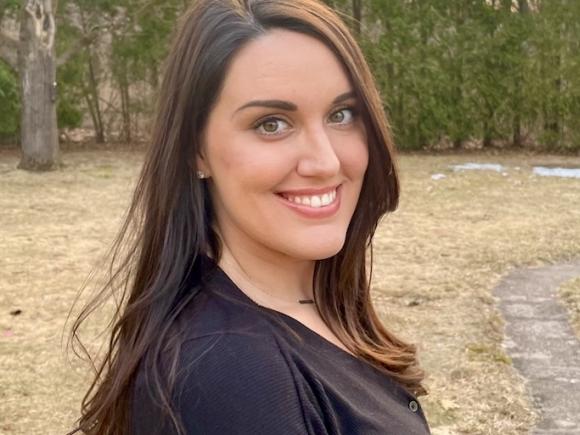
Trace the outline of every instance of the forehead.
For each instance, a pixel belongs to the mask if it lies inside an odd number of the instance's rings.
[[[314,99],[326,103],[327,99],[331,101],[339,94],[351,89],[350,82],[345,70],[332,51],[317,39],[297,32],[278,29],[273,29],[244,46],[235,56],[226,76],[220,99],[232,104],[256,98],[277,98],[290,100],[298,104]]]

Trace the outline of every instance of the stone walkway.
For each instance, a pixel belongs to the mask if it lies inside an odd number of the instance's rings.
[[[494,293],[499,299],[499,306],[506,322],[506,335],[504,345],[515,366],[527,380],[529,390],[542,419],[531,433],[535,435],[548,435],[555,434],[580,435],[580,342],[572,330],[565,307],[561,303],[557,295],[558,287],[566,281],[580,276],[580,260],[573,262],[536,268],[517,269],[508,274],[495,289]]]

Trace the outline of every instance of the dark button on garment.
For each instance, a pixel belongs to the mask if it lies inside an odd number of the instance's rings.
[[[411,400],[409,403],[409,409],[413,412],[417,412],[418,408],[418,404],[415,400]]]

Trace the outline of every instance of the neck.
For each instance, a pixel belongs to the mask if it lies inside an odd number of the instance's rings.
[[[258,299],[268,305],[298,305],[300,300],[313,300],[313,294],[312,283],[315,261],[304,261],[275,259],[271,257],[252,255],[246,252],[234,252],[224,241],[222,256],[219,261],[219,265],[236,283],[242,289],[253,299]]]

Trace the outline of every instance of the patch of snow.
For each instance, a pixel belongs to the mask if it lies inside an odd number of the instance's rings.
[[[435,180],[439,180],[447,177],[445,176],[447,175],[440,173],[436,173],[431,176],[431,179]]]
[[[499,164],[490,164],[470,163],[459,165],[452,165],[453,171],[468,170],[492,170],[498,172],[502,172],[505,168]]]
[[[539,166],[535,166],[537,167],[533,167],[533,173],[537,175],[544,176],[548,176],[570,178],[580,178],[580,168],[564,168],[558,167],[550,168]]]

